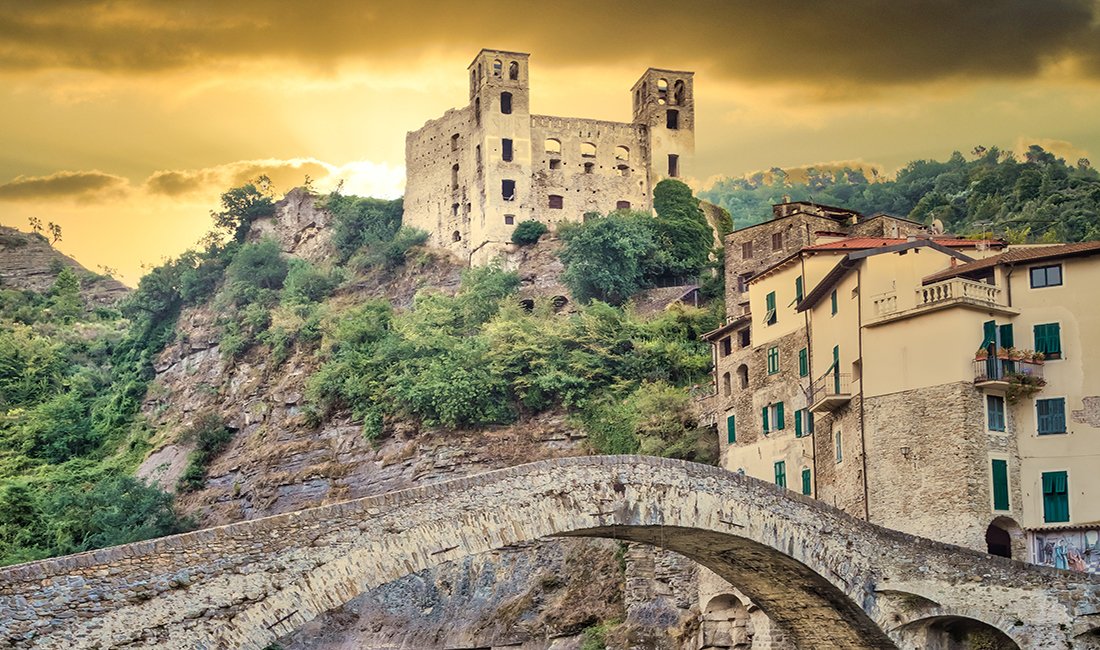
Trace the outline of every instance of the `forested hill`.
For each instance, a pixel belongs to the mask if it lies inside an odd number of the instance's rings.
[[[736,229],[759,222],[771,216],[770,205],[787,200],[812,200],[819,203],[850,208],[868,214],[884,212],[926,223],[939,218],[949,231],[964,234],[993,233],[1015,242],[1038,241],[1079,241],[1100,239],[1100,174],[1083,158],[1071,164],[1033,144],[1022,159],[995,147],[976,147],[968,158],[957,151],[946,161],[926,160],[912,161],[891,178],[868,178],[860,169],[844,168],[838,171],[809,168],[804,181],[795,181],[786,171],[776,168],[744,178],[723,178],[698,196],[729,210]]]

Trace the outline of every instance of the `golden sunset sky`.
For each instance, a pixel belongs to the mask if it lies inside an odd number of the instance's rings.
[[[1100,153],[1100,4],[1094,0],[769,0],[546,2],[204,1],[0,0],[0,223],[26,230],[30,216],[62,224],[64,236],[58,247],[92,269],[106,264],[134,285],[144,264],[154,264],[191,246],[206,230],[221,191],[266,172],[282,194],[310,175],[322,191],[343,179],[347,193],[395,198],[402,194],[405,133],[467,101],[467,63],[483,47],[531,52],[532,112],[628,121],[631,86],[647,66],[696,71],[697,190],[715,176],[836,161],[862,161],[888,172],[915,158],[940,158],[981,145],[1019,150],[1035,142],[1070,160]]]

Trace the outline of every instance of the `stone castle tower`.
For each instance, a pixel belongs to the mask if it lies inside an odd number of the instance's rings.
[[[538,115],[530,112],[529,54],[482,49],[469,66],[469,105],[448,112],[406,136],[406,163],[405,224],[430,232],[430,244],[451,250],[474,265],[484,264],[509,247],[514,226],[532,218],[553,227],[560,222],[580,221],[587,212],[607,213],[616,209],[651,209],[651,187],[664,178],[689,176],[694,152],[693,72],[649,68],[633,87],[633,121],[619,122]]]

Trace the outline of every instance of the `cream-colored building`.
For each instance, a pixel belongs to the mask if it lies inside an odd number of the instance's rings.
[[[513,229],[522,221],[534,219],[554,228],[558,223],[581,221],[587,212],[607,213],[619,209],[650,210],[652,188],[662,179],[689,176],[695,151],[693,72],[648,68],[632,87],[633,118],[630,123],[540,115],[531,113],[529,53],[482,49],[469,66],[469,105],[449,111],[406,136],[406,185],[403,223],[429,232],[429,244],[451,250],[472,264],[485,263],[510,248]]]
[[[1100,350],[1100,310],[1085,287],[1100,280],[1100,243],[1005,249],[1003,242],[981,242],[919,235],[907,238],[842,237],[818,231],[816,239],[743,281],[749,297],[729,306],[728,324],[706,336],[714,343],[718,416],[723,465],[813,496],[872,522],[915,534],[1040,563],[1094,571],[1100,563],[1100,475],[1095,471],[1100,453],[1100,375],[1093,372]],[[738,256],[738,230],[727,238],[727,256]],[[1045,353],[1020,359],[1022,349]]]

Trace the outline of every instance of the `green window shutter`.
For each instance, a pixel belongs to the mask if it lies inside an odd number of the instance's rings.
[[[795,280],[795,286],[796,302],[801,302],[803,299],[803,278],[799,275]]]
[[[1035,351],[1041,352],[1050,357],[1060,356],[1061,352],[1060,337],[1060,324],[1055,323],[1051,324],[1042,324],[1034,326]]]
[[[996,340],[996,329],[997,327],[995,321],[991,320],[983,323],[983,340],[980,347],[986,348],[991,344],[995,344]]]
[[[801,473],[802,485],[802,494],[808,496],[812,494],[811,475],[811,470],[808,468],[804,468]]]
[[[1036,400],[1037,426],[1037,430],[1040,435],[1052,432],[1049,413],[1049,400]]]
[[[802,410],[796,410],[794,416],[795,414],[795,433],[796,437],[803,437],[802,414]]]
[[[769,292],[766,296],[766,308],[769,310],[775,310],[776,300],[775,292]]]
[[[768,413],[769,409],[766,405],[762,410],[763,428],[763,433],[766,435],[769,431]]]
[[[1066,432],[1065,411],[1065,402],[1064,398],[1050,399],[1050,411],[1051,423],[1055,432]]]
[[[727,440],[728,444],[735,444],[736,441],[735,416],[730,414],[727,418]]]
[[[801,377],[805,377],[809,375],[808,360],[808,348],[802,348],[799,352],[799,372]]]
[[[836,315],[838,312],[838,306],[837,291],[834,289],[831,293],[831,311],[832,315]]]
[[[806,410],[806,431],[807,435],[814,433],[814,417],[812,413],[808,410]]]
[[[1005,403],[1003,397],[995,395],[987,395],[988,429],[994,431],[1005,431]]]
[[[786,487],[785,461],[778,461],[774,463],[775,477],[775,483],[782,487]]]
[[[778,346],[768,348],[767,353],[767,366],[768,374],[774,374],[779,372],[779,350]]]
[[[1007,461],[995,458],[992,462],[993,502],[994,510],[1005,511],[1010,510],[1009,501],[1008,468]]]
[[[1065,471],[1042,473],[1044,522],[1049,523],[1069,522],[1068,485],[1068,477]]]
[[[776,425],[777,430],[781,430],[785,428],[784,413],[784,402],[779,402],[776,406],[776,418],[777,422]]]
[[[1050,325],[1049,337],[1050,341],[1050,352],[1054,354],[1061,354],[1062,350],[1060,342],[1060,323],[1054,323]]]
[[[1014,343],[1013,328],[1012,324],[1007,324],[999,326],[1000,334],[1001,347],[1004,348],[1014,347]]]
[[[1065,402],[1064,398],[1036,400],[1036,409],[1039,435],[1066,433],[1065,408]]]

